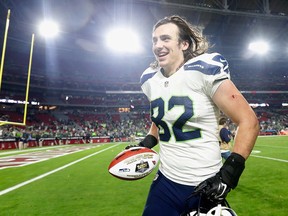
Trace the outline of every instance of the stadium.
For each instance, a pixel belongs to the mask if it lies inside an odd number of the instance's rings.
[[[101,216],[112,215],[136,216],[141,214],[155,172],[140,180],[134,181],[125,181],[117,179],[110,175],[107,170],[110,161],[129,144],[135,144],[147,134],[150,126],[150,103],[141,90],[140,76],[154,59],[151,41],[152,26],[163,17],[178,14],[184,17],[193,24],[199,27],[211,44],[210,52],[220,52],[228,61],[232,80],[256,113],[260,126],[259,136],[237,188],[228,195],[229,202],[238,215],[277,216],[286,215],[288,211],[286,190],[288,137],[288,0],[160,0],[41,0],[2,0],[0,4],[0,43],[2,48],[0,81],[0,215],[97,215]],[[55,32],[48,31],[50,26],[40,28],[44,21],[54,28]],[[231,120],[228,128],[233,131],[237,128]]]

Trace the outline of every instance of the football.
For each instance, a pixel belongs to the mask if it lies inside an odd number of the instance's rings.
[[[132,147],[119,153],[111,162],[108,168],[109,173],[115,177],[125,180],[137,180],[145,177],[150,174],[157,165],[158,161],[159,161],[159,157],[158,153],[151,149],[143,147]]]

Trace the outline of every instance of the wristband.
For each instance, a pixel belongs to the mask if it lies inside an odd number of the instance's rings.
[[[158,141],[153,135],[148,134],[139,144],[139,146],[150,148],[150,149],[157,145]]]
[[[245,160],[241,155],[234,152],[232,152],[230,156],[227,158],[219,172],[222,179],[224,183],[225,183],[230,187],[233,189],[237,186],[239,179],[245,167]]]

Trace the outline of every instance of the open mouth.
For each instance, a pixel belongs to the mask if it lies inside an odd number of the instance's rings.
[[[158,53],[157,56],[159,60],[163,60],[168,54],[167,52],[163,53]]]

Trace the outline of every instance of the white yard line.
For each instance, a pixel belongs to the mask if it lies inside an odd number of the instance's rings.
[[[288,149],[288,146],[280,146],[266,145],[258,145],[254,147],[262,147],[273,148],[277,148],[280,149],[278,148],[283,149]]]
[[[256,155],[251,155],[251,157],[255,157],[260,158],[271,160],[283,162],[287,163],[288,161],[288,160],[274,158],[262,156]]]
[[[0,196],[10,192],[19,188],[26,185],[43,178],[47,176],[57,172],[66,168],[82,161],[93,156],[98,154],[115,147],[121,144],[116,144],[104,149],[89,155],[77,160],[63,166],[46,173],[21,183],[14,186],[1,191],[0,192]]]

